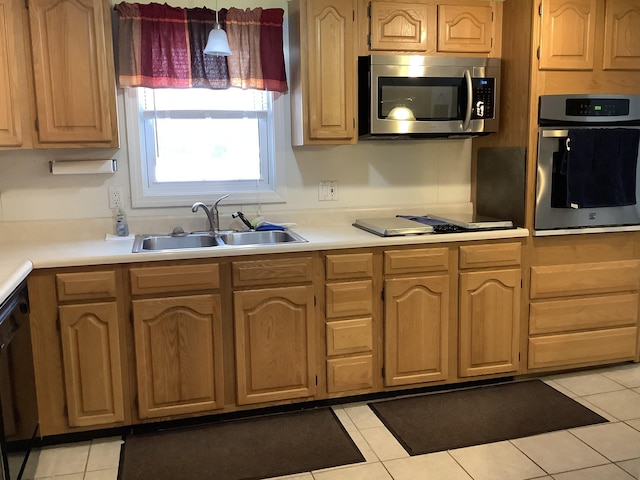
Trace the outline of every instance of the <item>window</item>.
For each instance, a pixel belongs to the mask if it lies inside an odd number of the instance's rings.
[[[131,88],[125,90],[128,127],[132,198],[133,207],[158,207],[191,205],[196,201],[209,201],[228,192],[237,204],[284,202],[283,181],[278,181],[284,170],[275,157],[277,132],[276,125],[282,125],[284,94],[276,100],[271,92],[238,89],[216,90],[195,88],[189,89],[159,89]]]

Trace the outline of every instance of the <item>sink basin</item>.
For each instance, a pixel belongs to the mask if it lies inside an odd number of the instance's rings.
[[[158,234],[136,235],[132,252],[137,253],[145,251],[153,251],[213,247],[226,245],[230,246],[255,245],[264,245],[284,243],[292,243],[307,242],[304,238],[290,231],[249,231],[237,232],[222,232],[217,235],[207,232],[198,232],[178,235],[164,234]]]
[[[227,245],[260,245],[284,243],[289,243],[306,242],[306,240],[298,235],[290,231],[268,230],[270,231],[256,231],[228,232],[220,233],[219,237],[222,242]]]
[[[208,232],[201,232],[182,235],[156,234],[144,235],[137,235],[134,242],[133,253],[137,253],[143,251],[150,251],[212,247],[221,245],[220,240],[214,235]]]

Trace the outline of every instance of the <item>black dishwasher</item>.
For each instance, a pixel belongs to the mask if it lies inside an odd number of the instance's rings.
[[[0,478],[4,480],[17,480],[22,478],[30,452],[37,435],[38,421],[32,348],[29,321],[29,307],[26,283],[22,282],[0,306],[0,456],[2,463]]]

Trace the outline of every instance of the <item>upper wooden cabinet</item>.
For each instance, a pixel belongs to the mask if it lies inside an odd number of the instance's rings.
[[[28,82],[24,81],[27,76],[25,61],[25,43],[23,27],[23,22],[26,15],[23,4],[17,0],[0,0],[0,64],[0,148],[15,148],[26,147],[30,145],[30,138],[25,133],[29,127],[30,109],[28,98]]]
[[[375,51],[396,50],[423,52],[427,50],[428,8],[426,4],[413,4],[386,2],[371,2],[371,25],[370,48]]]
[[[540,44],[540,60],[539,65],[541,69],[560,69],[564,70],[581,69],[593,69],[594,55],[597,0],[542,0],[539,9],[541,17]]]
[[[640,31],[637,27],[640,23],[640,3],[636,0],[606,0],[602,9],[602,4],[596,0],[542,0],[539,9],[540,21],[539,68],[545,70],[636,70],[640,69]],[[602,66],[598,59],[602,54]]]
[[[289,11],[290,16],[292,141],[292,145],[335,144],[350,144],[356,142],[355,113],[356,54],[355,47],[355,0],[298,0],[290,4]]]
[[[38,130],[38,143],[43,144],[56,144],[68,146],[118,146],[117,117],[115,102],[115,82],[111,33],[110,2],[103,0],[29,0],[29,10]]]
[[[494,12],[494,6],[485,2],[481,4],[450,5],[444,4],[438,4],[438,36],[437,51],[476,54],[488,54],[492,53],[495,35]]]
[[[408,3],[391,0],[385,1],[373,1],[368,9],[370,17],[360,21],[368,21],[368,48],[371,52],[386,51],[431,54],[494,56],[500,56],[501,7],[501,2],[447,0],[436,2],[428,0],[418,0]]]
[[[103,0],[28,0],[28,14],[24,2],[16,0],[0,0],[0,36],[3,40],[0,47],[0,108],[0,149],[92,147],[115,147],[119,146],[116,105],[114,65],[111,26],[110,2]]]
[[[640,2],[636,0],[608,0],[606,4],[605,17],[605,31],[603,69],[640,70],[640,24]]]

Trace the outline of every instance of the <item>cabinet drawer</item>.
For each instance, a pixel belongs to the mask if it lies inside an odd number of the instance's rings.
[[[71,273],[64,273],[56,274],[56,283],[57,297],[59,301],[67,301],[91,299],[116,298],[116,275],[114,270],[108,271],[83,272]]]
[[[571,366],[617,360],[619,361],[633,359],[636,353],[637,337],[637,327],[626,327],[622,328],[539,337],[529,339],[528,367],[531,369],[549,367]]]
[[[531,290],[530,299],[578,295],[585,295],[601,293],[609,293],[638,290],[640,283],[639,261],[634,260],[618,261],[567,265],[537,266],[531,268]]]
[[[415,273],[419,272],[444,271],[448,270],[448,248],[432,248],[430,249],[419,249],[386,251],[384,254],[384,273],[388,274]]]
[[[330,356],[357,353],[371,351],[373,347],[372,322],[372,318],[357,319],[327,322],[326,327],[327,355]]]
[[[373,253],[360,253],[358,254],[352,254],[330,255],[326,255],[326,279],[331,280],[350,278],[371,278],[373,274]]]
[[[530,304],[529,331],[530,335],[564,332],[575,330],[584,330],[598,328],[609,328],[636,324],[638,319],[638,294],[627,294],[623,295],[614,295],[580,299],[569,299],[539,302]]]
[[[218,264],[196,264],[192,265],[177,265],[153,267],[130,268],[131,292],[135,295],[142,294],[180,292],[198,290],[205,290],[218,289],[220,285]]]
[[[327,389],[328,393],[332,393],[356,390],[368,389],[373,387],[373,360],[372,355],[363,355],[361,356],[332,359],[327,360]]]
[[[502,244],[477,245],[461,246],[459,252],[459,268],[476,268],[502,266],[520,265],[521,261],[521,243],[504,243]]]
[[[312,257],[295,257],[289,258],[233,262],[232,266],[233,286],[273,285],[285,282],[304,282],[312,280]]]
[[[334,318],[359,315],[370,315],[372,312],[372,280],[364,280],[366,281],[349,282],[330,284],[326,286],[326,318]]]

